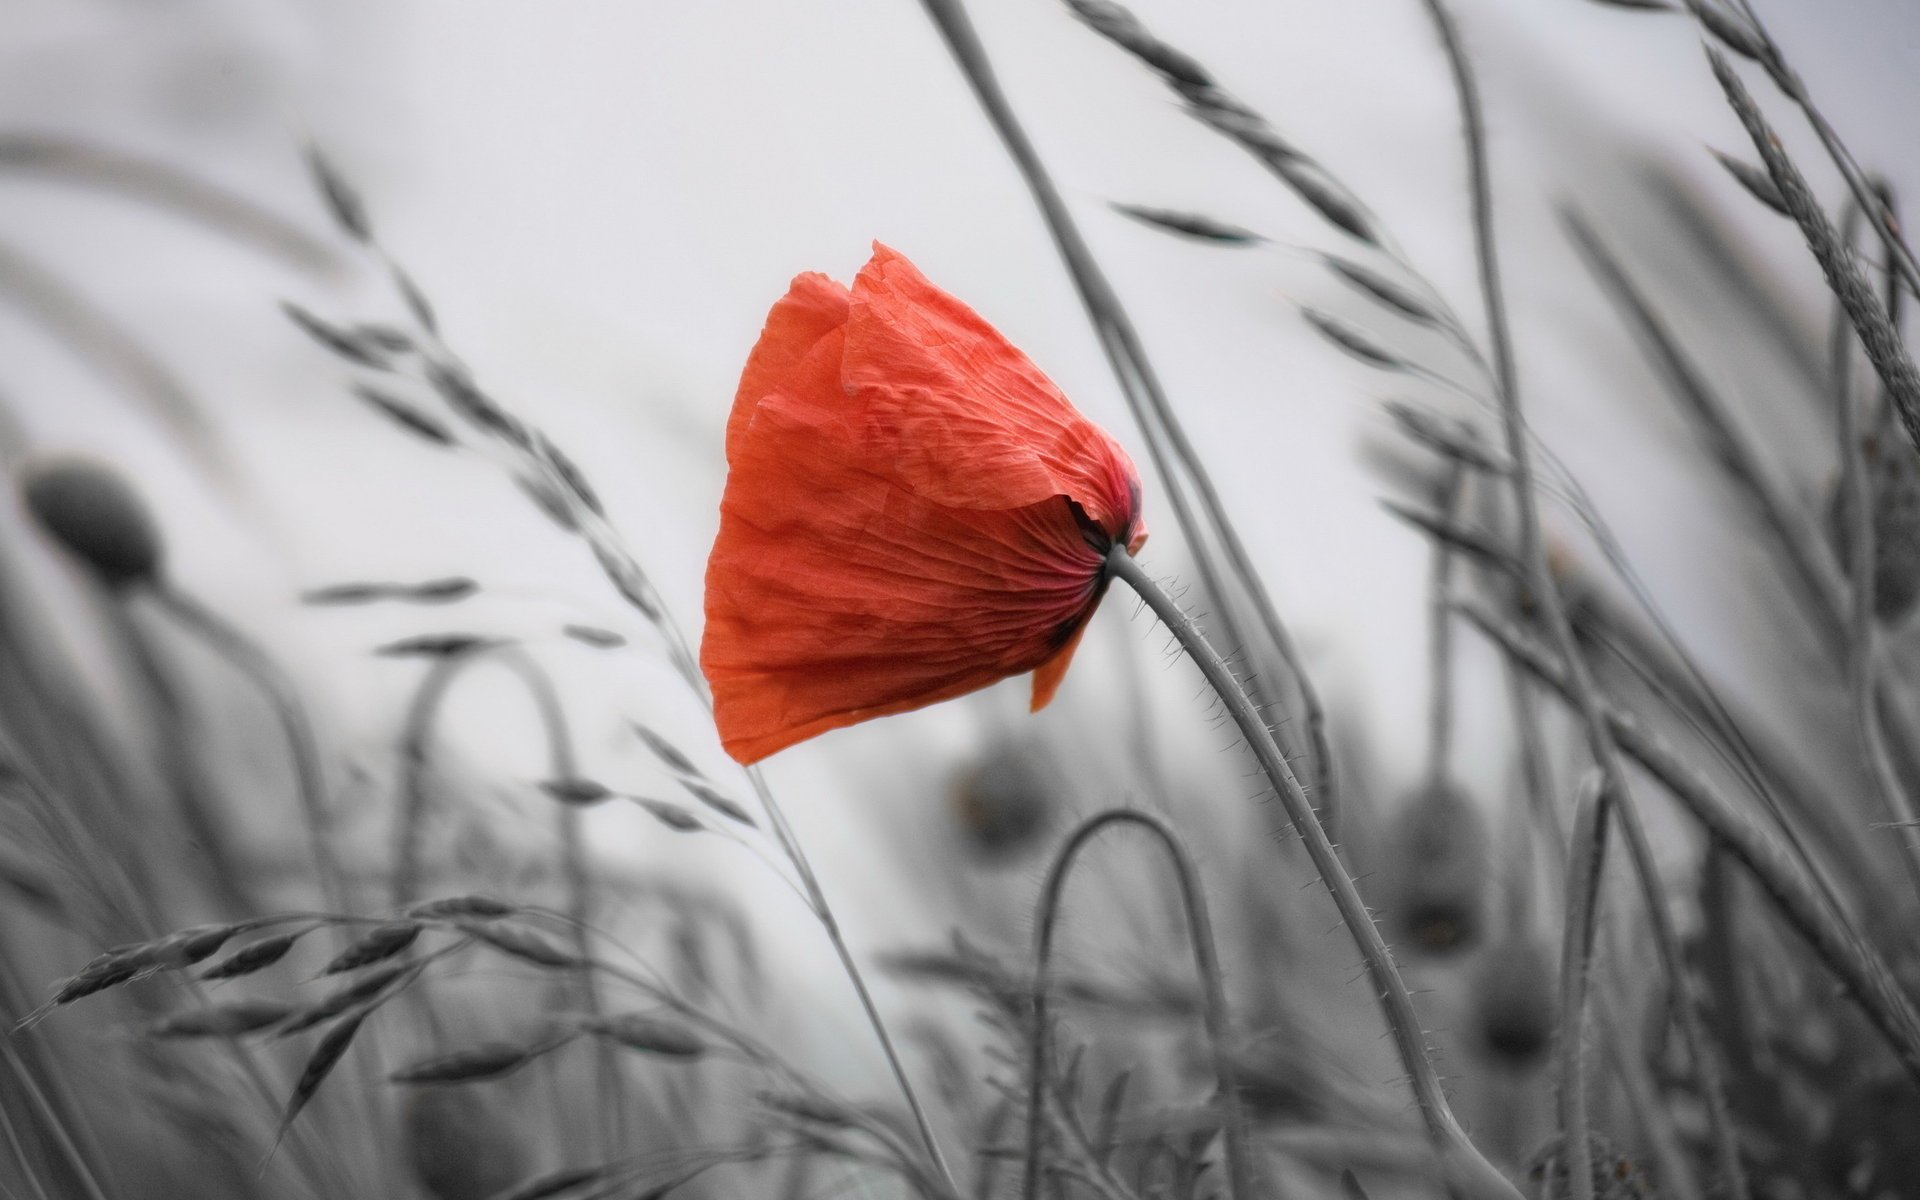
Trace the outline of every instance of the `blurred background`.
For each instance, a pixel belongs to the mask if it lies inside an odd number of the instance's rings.
[[[672,784],[629,723],[660,730],[715,778],[738,783],[649,626],[621,603],[581,544],[556,533],[491,463],[403,438],[347,391],[352,373],[286,320],[280,302],[359,320],[400,314],[384,276],[330,225],[302,156],[311,143],[362,193],[382,244],[432,298],[443,334],[486,388],[576,458],[673,614],[697,636],[702,573],[724,475],[720,435],[739,368],[770,303],[802,269],[849,279],[878,238],[986,315],[1144,463],[1140,441],[1032,203],[918,5],[899,0],[681,5],[627,0],[6,0],[0,22],[0,443],[13,468],[58,452],[117,464],[158,514],[171,581],[268,648],[306,696],[350,812],[351,868],[373,869],[420,663],[370,653],[397,638],[443,631],[524,638],[565,699],[583,774],[643,793]],[[1690,21],[1579,0],[1462,0],[1456,7],[1482,80],[1522,387],[1535,429],[1606,516],[1652,595],[1707,671],[1777,721],[1801,718],[1806,656],[1774,635],[1786,607],[1689,430],[1568,241],[1556,210],[1571,204],[1610,240],[1810,506],[1829,484],[1831,433],[1802,397],[1823,351],[1828,300],[1792,226],[1755,205],[1705,151],[1751,152],[1711,78]],[[1153,77],[1048,0],[980,0],[970,6],[1006,86],[1127,306],[1328,702],[1345,770],[1382,814],[1418,784],[1426,749],[1428,543],[1379,507],[1407,481],[1383,465],[1387,398],[1487,418],[1449,389],[1355,363],[1300,320],[1301,305],[1381,324],[1314,256],[1339,238],[1241,152],[1185,116]],[[1278,822],[1161,630],[1128,601],[1105,605],[1054,708],[1028,718],[1023,679],[962,702],[845,731],[781,754],[767,768],[861,953],[940,945],[953,926],[1021,947],[1043,856],[975,850],[963,793],[1014,748],[1047,745],[1065,819],[1140,790],[1116,740],[1141,677],[1194,839],[1231,892],[1271,869],[1239,846]],[[1358,191],[1476,330],[1479,313],[1455,99],[1426,14],[1411,0],[1138,0],[1135,13]],[[584,825],[591,859],[635,895],[722,894],[786,999],[765,1018],[814,1070],[850,1089],[884,1089],[858,1010],[794,893],[736,841],[670,837],[641,811],[592,809]],[[1920,16],[1907,0],[1755,1],[1853,151],[1905,194],[1920,186],[1910,115],[1920,109]],[[481,672],[447,702],[438,745],[466,817],[434,835],[470,868],[539,880],[544,735],[513,674]],[[272,718],[221,662],[174,639],[167,651],[227,775],[236,842],[269,862],[301,852]],[[132,690],[78,578],[15,506],[2,511],[14,594],[31,593],[36,654],[109,712]],[[1456,775],[1491,820],[1515,776],[1497,659],[1476,637],[1460,637]],[[1351,1075],[1367,1088],[1393,1077],[1344,939],[1317,908],[1295,922],[1324,1004],[1350,1007]],[[89,148],[166,165],[272,219],[253,232],[194,216],[86,163]],[[303,606],[301,593],[349,581],[415,581],[470,576],[482,592],[454,608]],[[1126,219],[1112,203],[1201,212],[1271,239],[1246,248],[1198,244]],[[1150,478],[1151,568],[1184,579],[1192,564]],[[657,908],[633,898],[603,916],[641,942],[658,935]],[[600,649],[558,635],[570,623],[617,631],[627,645]],[[162,837],[149,845],[162,873],[199,852]],[[1778,122],[1804,162],[1826,165],[1784,109]],[[1408,336],[1442,372],[1466,370],[1445,345]],[[1245,981],[1279,969],[1257,949],[1232,970]],[[1685,858],[1677,825],[1655,813],[1662,852]],[[1122,871],[1111,885],[1124,897],[1160,878]],[[888,979],[882,1001],[908,1007],[925,997]],[[1578,521],[1550,505],[1549,525],[1578,543]]]

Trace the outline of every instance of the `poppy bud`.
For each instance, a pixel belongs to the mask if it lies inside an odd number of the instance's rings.
[[[1479,1050],[1492,1061],[1516,1071],[1530,1071],[1544,1060],[1557,1024],[1557,984],[1552,957],[1539,939],[1517,930],[1489,949],[1475,970],[1470,987],[1471,1032]]]
[[[1039,748],[1029,743],[999,742],[960,773],[949,793],[952,813],[968,844],[984,858],[1006,857],[1033,843],[1051,824],[1058,805],[1059,781]]]
[[[1596,1131],[1589,1131],[1593,1191],[1597,1200],[1655,1200],[1657,1194],[1642,1171],[1602,1134]],[[1570,1174],[1562,1150],[1562,1138],[1556,1134],[1534,1155],[1529,1170],[1529,1179],[1536,1183],[1550,1179],[1549,1185],[1538,1193],[1551,1200],[1565,1200],[1572,1195]]]
[[[1872,491],[1873,545],[1873,610],[1880,622],[1893,625],[1912,613],[1920,592],[1920,480],[1920,462],[1904,444],[1886,445],[1882,439],[1869,438],[1862,447],[1862,459]],[[1837,479],[1827,507],[1827,533],[1844,570],[1851,571],[1853,517],[1850,491]]]
[[[1490,867],[1487,824],[1475,805],[1450,784],[1438,783],[1424,788],[1402,811],[1392,831],[1388,858],[1393,900],[1391,912],[1397,939],[1419,953],[1444,956],[1466,948],[1479,938],[1485,925]]]
[[[488,1096],[470,1087],[431,1087],[412,1090],[404,1102],[405,1153],[412,1171],[425,1194],[436,1200],[484,1200],[504,1193],[528,1173],[522,1146],[505,1121],[503,1112]]]
[[[148,506],[119,473],[108,466],[79,459],[64,459],[33,465],[24,477],[22,492],[27,508],[47,534],[97,575],[108,588],[120,590],[157,581],[163,554],[158,531]]]

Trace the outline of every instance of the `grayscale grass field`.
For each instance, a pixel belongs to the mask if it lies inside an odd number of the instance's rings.
[[[1920,382],[1907,333],[1920,282],[1900,185],[1920,186],[1901,83],[1875,107],[1871,62],[1920,63],[1920,18],[1861,4],[1815,19],[1783,0],[1433,0],[1317,6],[965,0],[745,8],[414,3],[405,15],[183,4],[177,23],[104,0],[24,6],[0,94],[0,455],[10,496],[0,568],[0,1200],[216,1198],[1170,1200],[1403,1196],[1796,1200],[1920,1198]],[[839,732],[744,769],[722,752],[699,652],[702,574],[718,517],[727,403],[767,306],[801,269],[845,277],[873,238],[899,244],[1027,351],[1139,464],[1150,545],[1098,547],[1105,598],[1055,705],[1028,714],[1025,679]],[[1871,19],[1881,43],[1850,82],[1815,25]],[[1637,62],[1645,104],[1600,99]]]

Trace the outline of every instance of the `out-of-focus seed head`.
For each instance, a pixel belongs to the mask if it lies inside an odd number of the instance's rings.
[[[119,590],[153,583],[158,579],[163,559],[160,535],[148,506],[120,473],[108,465],[77,458],[62,458],[32,465],[22,476],[21,491],[27,509],[48,536],[92,571],[107,587]]]
[[[1862,449],[1872,492],[1874,613],[1882,623],[1894,626],[1912,614],[1920,597],[1920,460],[1902,441],[1887,446],[1883,439],[1869,438]],[[1836,479],[1827,506],[1827,532],[1844,569],[1851,570],[1853,506],[1843,479]]]
[[[1592,1182],[1596,1200],[1656,1200],[1658,1195],[1643,1172],[1604,1136],[1596,1131],[1589,1131],[1592,1166]],[[1550,1200],[1566,1200],[1572,1195],[1571,1178],[1562,1149],[1562,1138],[1556,1134],[1534,1154],[1529,1169],[1529,1179],[1536,1187],[1528,1189],[1530,1195],[1536,1192]],[[1536,1188],[1544,1181],[1548,1184],[1543,1190]]]
[[[484,1200],[504,1193],[528,1174],[530,1165],[523,1145],[500,1106],[490,1095],[471,1087],[437,1087],[412,1089],[404,1100],[405,1149],[410,1168],[426,1194],[436,1200]]]
[[[1488,1060],[1517,1072],[1531,1071],[1545,1062],[1557,1021],[1557,980],[1551,954],[1541,940],[1523,931],[1514,931],[1489,948],[1475,969],[1470,986],[1471,1032],[1474,1045]]]
[[[1443,784],[1423,788],[1400,812],[1391,831],[1385,876],[1392,891],[1390,915],[1396,941],[1418,955],[1447,956],[1476,944],[1485,931],[1489,898],[1488,883],[1492,873],[1487,822],[1474,804],[1455,787]]]
[[[1920,1098],[1903,1078],[1889,1074],[1850,1086],[1835,1107],[1828,1134],[1820,1148],[1821,1168],[1838,1193],[1857,1196],[1894,1197],[1912,1195],[1914,1182],[1920,1179],[1920,1140],[1913,1133],[1920,1125]]]
[[[957,826],[971,848],[987,859],[1004,859],[1034,845],[1050,827],[1060,806],[1061,782],[1043,750],[1034,743],[1001,740],[989,745],[978,759],[961,769],[949,792],[950,808]]]

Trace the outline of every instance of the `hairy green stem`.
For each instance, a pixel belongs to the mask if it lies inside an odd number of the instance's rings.
[[[1518,1193],[1472,1144],[1451,1111],[1409,994],[1389,950],[1351,877],[1335,852],[1296,777],[1272,737],[1267,725],[1223,659],[1173,600],[1122,547],[1115,546],[1108,556],[1108,571],[1131,587],[1175,636],[1235,722],[1280,801],[1362,955],[1428,1133],[1451,1180],[1474,1196],[1517,1197]]]

